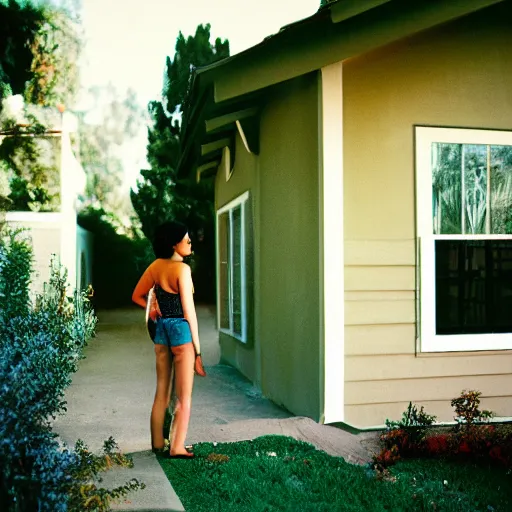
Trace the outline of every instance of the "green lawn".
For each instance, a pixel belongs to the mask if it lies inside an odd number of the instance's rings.
[[[451,463],[438,460],[415,460],[402,462],[392,467],[388,476],[383,479],[377,479],[374,472],[366,468],[346,463],[343,459],[330,456],[305,443],[284,436],[265,436],[252,441],[213,444],[207,443],[195,445],[194,450],[198,456],[195,460],[158,459],[187,512],[239,512],[288,511],[292,512],[343,511],[359,512],[396,511],[461,511],[512,512],[512,475],[503,469]]]

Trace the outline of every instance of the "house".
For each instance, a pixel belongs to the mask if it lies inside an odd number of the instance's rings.
[[[222,357],[259,386],[264,394],[294,413],[327,423],[341,422],[359,428],[383,425],[386,418],[399,418],[410,400],[423,406],[440,421],[454,420],[450,401],[464,389],[481,390],[484,406],[503,418],[512,416],[512,65],[512,2],[495,0],[342,0],[325,5],[313,16],[293,24],[246,51],[196,71],[190,90],[179,173],[214,180],[217,226],[218,319]]]
[[[6,211],[5,221],[10,227],[27,229],[31,242],[33,254],[33,275],[31,285],[31,292],[33,296],[42,292],[44,287],[50,276],[50,262],[54,255],[67,270],[68,294],[72,295],[75,289],[85,289],[92,281],[92,233],[78,226],[76,208],[78,196],[85,190],[86,177],[85,172],[75,156],[69,134],[76,130],[76,120],[72,114],[64,113],[56,122],[50,117],[53,122],[45,132],[37,136],[47,141],[51,158],[56,162],[57,174],[56,186],[59,193],[59,202],[57,211],[42,212],[38,211]],[[13,136],[8,132],[0,133],[0,144],[5,137]],[[42,110],[42,114],[49,115]]]

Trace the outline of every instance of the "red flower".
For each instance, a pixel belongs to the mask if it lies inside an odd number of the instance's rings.
[[[432,454],[436,454],[445,453],[448,449],[448,436],[445,434],[440,434],[442,435],[432,436],[426,439],[426,447],[428,452]]]
[[[471,451],[470,447],[466,441],[462,441],[459,446],[459,453],[470,453]]]

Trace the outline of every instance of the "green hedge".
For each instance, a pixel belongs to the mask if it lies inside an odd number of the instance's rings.
[[[133,290],[143,272],[153,260],[153,254],[150,242],[146,239],[141,237],[130,238],[129,236],[117,233],[115,226],[109,220],[109,215],[102,209],[88,208],[78,215],[78,224],[93,234],[93,286],[94,292],[93,303],[96,308],[104,309],[124,307],[133,305],[131,298]]]

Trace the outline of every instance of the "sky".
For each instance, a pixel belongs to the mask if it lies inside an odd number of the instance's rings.
[[[290,2],[270,0],[146,0],[139,2],[133,0],[82,0],[82,17],[86,43],[82,69],[82,80],[84,86],[113,84],[121,93],[130,88],[135,89],[139,101],[144,108],[150,100],[160,100],[166,56],[173,56],[176,38],[180,30],[187,36],[193,34],[198,24],[211,23],[212,43],[217,36],[230,41],[231,56],[259,43],[267,36],[275,33],[283,26],[312,15],[317,11],[321,0],[291,0]],[[142,129],[140,134],[125,152],[126,184],[133,185],[140,168],[145,166],[146,129]]]

